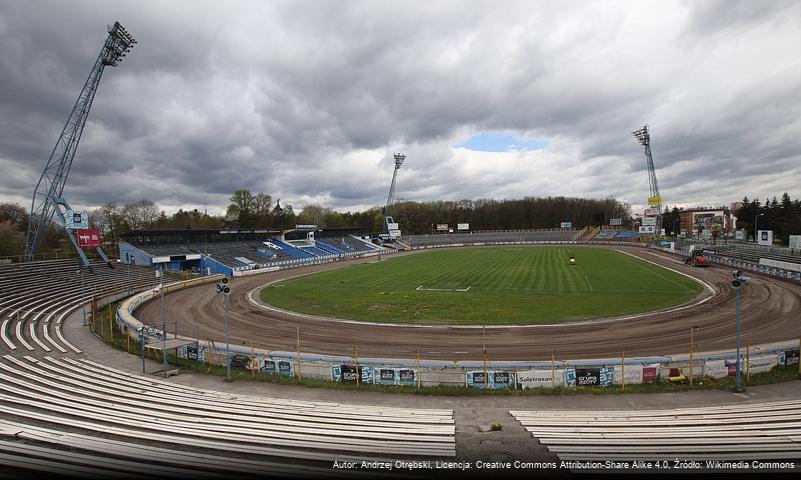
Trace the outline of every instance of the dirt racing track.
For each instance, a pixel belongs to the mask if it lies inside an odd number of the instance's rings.
[[[614,247],[643,259],[694,277],[711,287],[712,293],[707,289],[689,305],[664,311],[613,319],[600,319],[560,325],[487,327],[485,333],[487,353],[492,361],[548,361],[555,349],[557,359],[590,359],[618,357],[625,347],[626,356],[667,356],[687,353],[691,326],[699,326],[695,334],[695,351],[700,352],[731,350],[735,347],[735,292],[731,287],[731,269],[722,267],[700,268],[685,266],[679,257],[650,249]],[[483,354],[482,328],[473,327],[384,325],[336,320],[274,310],[256,303],[260,287],[270,282],[322,270],[345,267],[356,262],[376,261],[367,258],[232,279],[229,310],[231,344],[252,346],[269,351],[294,351],[299,327],[302,353],[352,356],[356,346],[359,357],[413,359],[418,349],[422,359],[455,361],[480,360]],[[741,292],[741,343],[760,344],[797,339],[801,334],[801,285],[766,277],[755,276],[752,284]],[[211,284],[172,293],[165,297],[169,331],[177,318],[180,334],[190,336],[199,331],[202,338],[209,338],[218,343],[224,342],[223,300]],[[135,312],[137,319],[158,328],[162,325],[159,301],[150,301]]]

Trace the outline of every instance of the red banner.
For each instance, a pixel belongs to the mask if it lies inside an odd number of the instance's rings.
[[[643,383],[648,383],[656,381],[657,377],[657,367],[644,367],[643,370],[643,380],[642,378]]]
[[[78,229],[76,231],[78,239],[79,246],[82,248],[92,248],[100,246],[100,235],[99,230],[95,229]]]

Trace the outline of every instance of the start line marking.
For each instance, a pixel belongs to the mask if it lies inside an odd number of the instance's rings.
[[[471,287],[469,285],[468,287],[463,289],[449,288],[425,288],[421,285],[415,289],[418,291],[446,291],[465,292],[469,291]]]

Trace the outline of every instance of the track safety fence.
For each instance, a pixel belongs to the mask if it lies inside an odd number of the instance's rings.
[[[293,351],[279,351],[231,344],[232,366],[260,373],[302,378],[311,378],[346,383],[415,386],[419,387],[444,386],[510,390],[540,388],[624,386],[694,377],[722,378],[736,375],[736,355],[734,351],[704,352],[676,356],[626,357],[624,352],[617,358],[570,360],[557,360],[555,351],[550,361],[453,361],[420,359],[419,354],[409,359],[361,357],[355,347],[352,355],[343,356],[306,353],[297,348]],[[778,365],[799,365],[801,339],[784,342],[749,346],[742,350],[739,358],[741,369],[746,378],[752,374],[769,371]],[[132,313],[146,301],[159,297],[157,288],[130,297],[120,304],[116,313],[117,325],[123,333],[136,340],[146,336],[148,344],[162,341],[164,333],[160,329],[142,324]],[[226,346],[207,339],[179,336],[167,332],[168,339],[183,341],[175,350],[177,357],[196,361],[201,364],[226,365]],[[218,281],[222,275],[172,283],[163,288],[168,292]],[[298,343],[302,332],[298,331]]]

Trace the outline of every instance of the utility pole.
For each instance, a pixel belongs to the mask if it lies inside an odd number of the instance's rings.
[[[223,294],[224,298],[224,319],[225,331],[226,353],[226,380],[231,381],[231,362],[229,338],[228,302],[228,298],[230,293],[230,287],[228,287],[229,279],[225,276],[221,281],[216,284],[217,294]]]
[[[741,369],[740,346],[740,290],[741,288],[750,284],[751,278],[743,275],[740,269],[732,272],[734,279],[732,282],[732,286],[736,292],[736,371],[736,391],[741,393]]]
[[[167,341],[166,318],[165,306],[164,301],[164,287],[163,282],[164,276],[164,272],[163,268],[159,270],[160,284],[160,302],[162,326],[163,342],[163,362],[164,378],[167,378],[167,350],[166,345]]]

